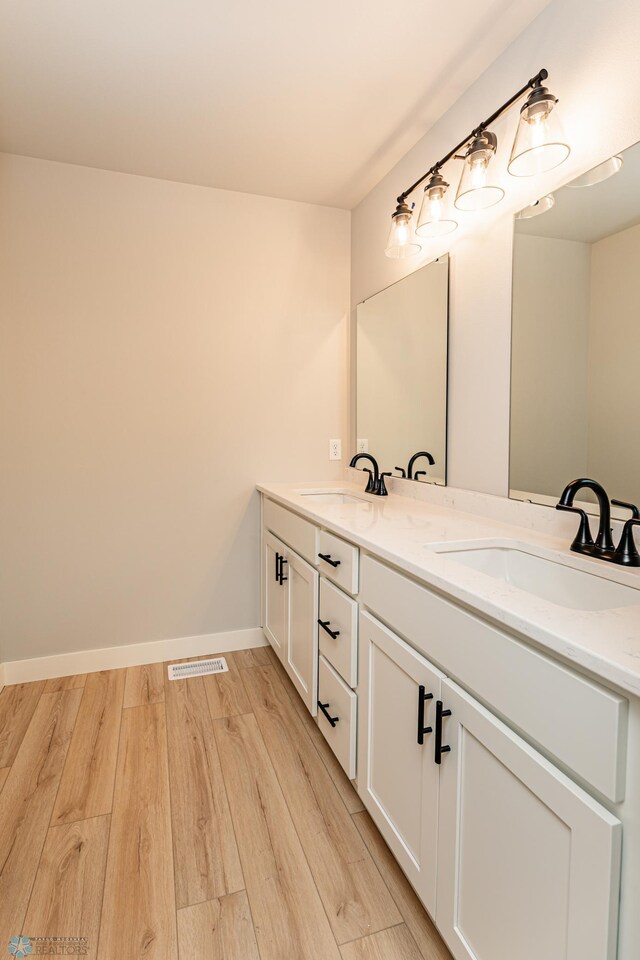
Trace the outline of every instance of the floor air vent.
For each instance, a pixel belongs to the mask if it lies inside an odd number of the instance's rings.
[[[169,680],[176,680],[199,676],[224,672],[228,672],[228,666],[224,657],[219,657],[188,663],[172,664],[168,665],[168,674]]]

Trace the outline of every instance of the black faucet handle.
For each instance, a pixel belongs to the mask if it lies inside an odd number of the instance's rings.
[[[588,515],[583,509],[571,506],[567,506],[560,503],[556,505],[556,509],[562,511],[575,513],[580,516],[580,522],[578,532],[571,546],[572,551],[582,553],[588,553],[592,552],[595,546],[591,533]]]
[[[377,495],[382,496],[387,496],[388,494],[386,487],[384,478],[388,476],[391,477],[393,472],[389,471],[390,472],[382,472],[379,478],[377,491]]]
[[[640,526],[640,516],[634,516],[625,522],[620,540],[613,557],[613,562],[621,565],[638,567],[640,564],[640,555],[636,547],[633,532],[633,526]],[[616,503],[616,505],[633,506],[620,503]]]
[[[418,478],[422,475],[427,476],[427,471],[423,470],[418,470],[420,471],[416,471],[413,477],[414,480],[418,480]]]
[[[369,475],[367,484],[364,493],[376,493],[376,485],[374,479],[373,471],[368,468],[363,468],[363,472],[365,472]]]
[[[406,473],[405,469],[399,466],[395,466],[395,470],[399,471],[400,475],[400,478],[406,478]]]
[[[636,520],[640,520],[640,509],[634,504],[616,499],[612,499],[611,504],[622,508],[630,510],[632,514],[632,519]]]

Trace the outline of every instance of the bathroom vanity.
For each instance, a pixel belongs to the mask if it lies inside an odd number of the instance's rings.
[[[491,960],[636,960],[640,947],[640,575],[568,553],[569,540],[443,505],[445,494],[434,487],[419,500],[404,496],[372,497],[350,484],[260,485],[263,507],[263,631],[455,958]]]

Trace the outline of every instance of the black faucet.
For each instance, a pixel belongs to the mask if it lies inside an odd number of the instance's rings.
[[[592,479],[586,478],[580,478],[573,481],[566,486],[555,509],[578,513],[581,518],[578,532],[571,546],[572,551],[583,554],[614,562],[621,562],[615,559],[616,551],[612,540],[610,506],[609,498],[603,486]],[[589,489],[595,494],[598,500],[600,511],[600,522],[595,544],[592,538],[590,529],[589,520],[585,511],[573,506],[575,497],[580,489]]]
[[[374,457],[367,453],[358,453],[351,458],[350,467],[355,468],[357,463],[361,459],[365,459],[371,462],[373,468],[373,472],[367,470],[369,477],[367,485],[364,492],[379,495],[379,469],[378,464]]]
[[[418,451],[410,458],[407,469],[407,479],[417,479],[419,474],[424,474],[426,477],[426,471],[419,471],[414,477],[413,472],[413,468],[417,459],[423,456],[427,458],[430,465],[434,465],[435,461],[432,455],[426,451]]]
[[[640,510],[633,504],[623,501],[612,499],[611,503],[616,506],[622,507],[630,510],[632,514],[631,518],[625,522],[618,546],[614,555],[614,561],[620,565],[633,566],[640,566],[640,555],[636,547],[633,534],[633,526],[640,526]]]

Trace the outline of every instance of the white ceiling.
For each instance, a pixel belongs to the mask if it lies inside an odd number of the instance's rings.
[[[451,0],[446,5],[423,0],[157,0],[0,0],[0,149],[7,152],[216,187],[351,208],[356,204],[550,1],[543,0]],[[497,101],[511,90],[496,90]]]
[[[516,232],[537,236],[593,243],[640,223],[640,144],[636,144],[622,153],[624,164],[618,173],[599,183],[583,188],[564,188],[555,192],[555,205],[551,210],[534,218],[516,221]]]

